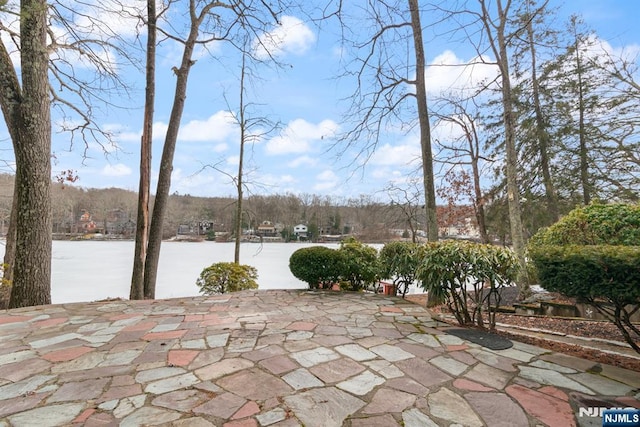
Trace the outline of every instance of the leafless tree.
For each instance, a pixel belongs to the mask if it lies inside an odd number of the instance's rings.
[[[391,127],[406,129],[418,128],[422,165],[422,170],[427,220],[426,226],[428,239],[434,242],[438,237],[438,232],[432,152],[425,75],[425,58],[421,12],[417,0],[382,2],[370,0],[364,6],[356,7],[357,30],[351,26],[348,13],[338,14],[343,20],[344,42],[354,55],[342,77],[355,79],[356,88],[351,97],[351,107],[347,116],[352,119],[347,125],[349,129],[340,139],[339,143],[346,143],[346,148],[360,145],[360,155],[366,161],[373,155],[383,134]],[[348,152],[342,144],[341,151]]]
[[[150,185],[152,141],[155,93],[156,89],[155,78],[157,31],[157,13],[155,0],[147,0],[147,17],[146,24],[147,32],[146,55],[146,70],[145,103],[140,152],[140,170],[135,245],[130,295],[130,299],[144,299],[144,267],[147,249],[150,217]]]
[[[173,160],[181,120],[185,104],[189,75],[191,69],[195,63],[193,56],[196,46],[203,46],[215,42],[228,42],[242,50],[242,42],[247,35],[257,39],[265,52],[271,57],[269,42],[257,36],[263,36],[271,26],[278,23],[278,17],[288,6],[283,0],[271,3],[250,0],[237,2],[229,1],[189,0],[187,20],[184,34],[176,30],[176,24],[165,29],[158,26],[158,31],[165,37],[183,46],[182,56],[179,66],[173,67],[173,71],[176,76],[176,81],[172,108],[163,147],[155,199],[149,232],[149,238],[144,268],[144,298],[151,299],[155,298],[155,288],[163,229],[163,225],[171,183],[171,174],[173,167]],[[179,7],[182,3],[170,0],[170,7]]]
[[[435,141],[439,148],[437,159],[447,167],[443,176],[457,172],[462,168],[466,172],[466,168],[470,168],[470,188],[469,194],[452,195],[458,200],[458,196],[468,196],[472,204],[481,240],[485,243],[489,242],[486,225],[485,204],[486,200],[481,184],[483,177],[486,177],[484,165],[492,164],[494,160],[484,153],[482,148],[485,144],[481,136],[481,128],[478,108],[473,99],[465,99],[461,96],[450,94],[450,95],[437,98],[434,103],[433,116],[437,118],[436,126],[440,124],[446,124],[453,128],[453,133],[460,133],[449,138]],[[467,188],[455,188],[449,185],[442,192],[466,192]]]

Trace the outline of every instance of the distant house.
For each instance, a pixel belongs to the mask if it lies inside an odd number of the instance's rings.
[[[308,236],[308,227],[303,224],[299,224],[295,226],[294,227],[293,231],[295,236],[299,239],[306,239]]]
[[[256,233],[257,235],[265,237],[273,237],[277,236],[277,232],[276,228],[271,221],[263,221],[257,228]]]
[[[94,233],[99,231],[96,223],[93,221],[92,216],[88,210],[82,210],[79,220],[76,224],[76,228],[77,232],[84,233]]]

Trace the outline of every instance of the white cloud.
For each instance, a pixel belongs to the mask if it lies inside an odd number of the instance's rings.
[[[304,155],[306,156],[300,156],[289,162],[287,164],[288,167],[295,168],[302,166],[314,166],[318,163],[317,159]]]
[[[155,141],[160,140],[164,140],[168,129],[168,124],[163,122],[154,122],[152,129],[153,136],[153,140]]]
[[[410,164],[414,164],[421,159],[420,149],[419,144],[409,141],[397,145],[385,144],[378,148],[370,160],[370,164],[378,166],[409,166]]]
[[[231,113],[227,111],[222,110],[217,112],[205,120],[193,120],[181,126],[179,133],[179,139],[189,141],[217,141],[222,142],[235,133],[238,127]]]
[[[103,167],[101,171],[101,175],[108,176],[116,177],[127,176],[132,174],[132,169],[126,165],[122,163],[116,164],[108,164]]]
[[[425,73],[427,92],[431,93],[435,93],[451,91],[463,91],[476,88],[481,84],[485,84],[494,80],[498,75],[498,69],[496,65],[486,62],[492,62],[490,58],[482,57],[474,57],[467,61],[457,57],[455,53],[449,50],[446,50],[435,58],[427,67]]]
[[[253,42],[253,48],[257,56],[264,59],[270,56],[281,56],[289,53],[297,55],[303,54],[316,39],[315,35],[307,25],[298,18],[291,16],[282,16],[280,24],[271,31],[263,34]]]
[[[336,188],[340,182],[340,178],[336,175],[334,171],[330,170],[325,170],[316,176],[316,182],[314,186],[313,185],[313,190],[318,191],[327,191]]]
[[[338,126],[333,120],[325,120],[316,125],[308,122],[303,119],[297,119],[289,123],[279,136],[272,138],[266,145],[266,152],[273,155],[295,153],[305,153],[311,151],[312,142],[316,142],[326,138],[332,137],[338,131]]]

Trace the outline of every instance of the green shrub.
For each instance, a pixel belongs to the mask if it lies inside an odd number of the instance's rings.
[[[342,254],[336,250],[322,246],[313,246],[296,250],[291,256],[289,262],[289,268],[294,277],[307,283],[310,289],[316,289],[321,286],[324,288],[329,287],[340,280],[340,270],[342,262]]]
[[[640,246],[640,205],[594,203],[588,206],[575,209],[555,224],[538,232],[530,241],[528,247],[528,256],[540,283],[547,290],[554,291],[590,304],[617,326],[629,344],[640,354],[640,348],[634,341],[632,334],[640,335],[640,331],[630,320],[630,316],[640,309]]]
[[[230,292],[253,289],[257,289],[258,285],[256,281],[258,276],[256,268],[248,265],[244,265],[228,262],[220,262],[211,265],[203,270],[195,283],[199,288],[201,293],[205,295],[222,294]]]
[[[519,264],[516,256],[511,250],[491,245],[460,241],[443,241],[424,244],[417,274],[422,286],[429,294],[429,299],[435,299],[446,303],[460,325],[475,324],[484,328],[483,309],[487,309],[490,330],[495,327],[495,312],[500,303],[500,295],[499,288],[513,284],[519,271]]]
[[[633,338],[634,333],[640,339],[640,329],[630,321],[631,315],[640,309],[640,247],[636,246],[587,245],[577,246],[546,245],[530,249],[529,254],[534,265],[541,285],[547,290],[561,293],[592,305],[598,311],[615,324],[635,351],[640,353],[640,348]]]
[[[394,241],[384,245],[379,254],[379,262],[381,270],[380,274],[382,279],[392,279],[396,292],[400,291],[403,297],[405,296],[409,286],[416,280],[416,272],[420,262],[420,245],[412,242],[402,241]]]
[[[640,241],[640,205],[618,204],[602,204],[594,203],[587,206],[575,209],[552,226],[542,229],[532,237],[529,243],[529,247],[545,245],[613,245],[631,246],[638,245]]]
[[[380,276],[380,265],[378,261],[378,254],[376,249],[370,246],[363,244],[352,237],[342,241],[338,251],[341,255],[341,265],[339,271],[340,276],[343,281],[350,283],[346,290],[355,291],[359,291],[376,282]]]

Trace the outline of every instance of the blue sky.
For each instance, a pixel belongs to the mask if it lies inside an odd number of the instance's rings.
[[[357,197],[361,194],[377,195],[391,181],[405,178],[420,165],[417,135],[390,128],[383,137],[376,151],[363,168],[354,168],[362,162],[355,157],[355,150],[347,151],[341,159],[336,159],[337,150],[327,151],[334,135],[345,129],[343,123],[348,105],[344,100],[353,90],[335,77],[341,72],[339,30],[331,23],[320,30],[295,16],[287,16],[282,19],[282,27],[272,29],[279,42],[272,52],[287,66],[280,69],[261,66],[253,69],[259,76],[248,89],[247,97],[254,117],[266,117],[280,124],[280,130],[247,146],[246,178],[253,194],[311,193],[342,198]],[[172,192],[202,196],[233,196],[235,190],[229,177],[236,174],[238,157],[238,129],[230,118],[229,109],[237,110],[239,57],[220,44],[208,47],[219,60],[212,60],[202,51],[197,54],[197,62],[192,69],[184,114],[174,162]],[[69,150],[69,136],[54,132],[55,171],[76,170],[80,180],[73,185],[90,188],[119,187],[136,191],[138,184],[139,145],[143,110],[143,73],[131,69],[122,70],[127,81],[134,85],[129,98],[112,99],[115,103],[128,108],[100,108],[98,123],[113,132],[117,147],[103,147],[91,143],[84,158],[84,147],[77,143]],[[558,23],[571,13],[580,14],[591,28],[614,49],[638,49],[640,38],[637,19],[639,6],[633,1],[551,0],[559,8]],[[156,111],[154,129],[153,176],[157,175],[163,140],[172,104],[175,79],[171,67],[178,65],[180,52],[173,43],[163,43],[158,50]],[[473,58],[469,47],[441,39],[431,41],[425,46],[428,63],[463,64]],[[433,92],[456,83],[451,68],[431,67],[427,72],[427,85]],[[462,70],[459,74],[476,81],[496,72],[488,66]],[[0,148],[7,163],[11,164],[10,142],[5,128],[0,128]],[[133,38],[135,32],[128,22],[118,22],[123,35]],[[423,25],[429,18],[423,15]]]

